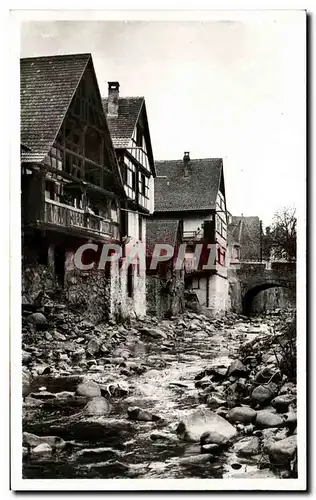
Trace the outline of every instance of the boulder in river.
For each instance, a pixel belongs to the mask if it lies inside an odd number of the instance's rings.
[[[180,438],[185,441],[199,442],[203,434],[208,433],[214,433],[224,439],[228,440],[234,437],[237,433],[236,429],[226,420],[217,414],[204,408],[199,408],[189,413],[188,416],[182,419],[177,428],[177,433]],[[216,440],[211,442],[219,445],[217,437]]]
[[[232,362],[227,371],[227,376],[238,377],[236,378],[243,377],[248,377],[249,373],[247,369],[243,363],[239,360],[237,359]]]
[[[101,390],[99,386],[96,382],[89,380],[91,381],[85,381],[79,384],[76,390],[76,394],[80,396],[83,396],[91,398],[101,396]]]
[[[28,365],[30,364],[32,360],[32,356],[29,352],[23,351],[22,354],[22,364],[24,365]]]
[[[276,464],[283,465],[289,464],[294,458],[297,450],[297,435],[292,435],[280,441],[276,441],[269,447],[269,455],[270,461]]]
[[[111,406],[109,402],[104,398],[102,396],[98,396],[91,399],[84,408],[83,411],[85,415],[90,416],[102,416],[109,415],[111,410]]]
[[[262,435],[262,449],[263,453],[268,453],[271,446],[274,442],[282,440],[286,438],[288,433],[287,429],[285,428],[266,428],[261,431],[260,431]]]
[[[166,333],[161,330],[157,328],[147,327],[143,327],[139,329],[140,333],[149,337],[156,339],[167,339],[167,337]]]
[[[259,437],[253,436],[245,438],[244,438],[240,441],[236,443],[235,442],[234,448],[233,448],[237,455],[241,457],[256,455],[259,453],[260,445],[260,441]]]
[[[32,454],[38,456],[44,457],[48,457],[52,455],[53,450],[51,446],[49,444],[45,443],[41,443],[32,450]]]
[[[257,414],[255,424],[257,428],[281,427],[284,425],[284,421],[279,415],[268,410],[261,410],[257,412]]]
[[[254,403],[258,403],[262,405],[268,404],[271,400],[276,394],[277,392],[277,388],[276,384],[270,382],[269,384],[265,385],[259,385],[252,390],[251,398]]]
[[[26,321],[33,324],[37,326],[44,326],[47,324],[47,320],[43,313],[38,312],[37,312],[30,314],[26,319]]]
[[[87,346],[86,352],[91,356],[93,356],[97,354],[99,352],[100,348],[100,343],[96,339],[92,338],[89,342]]]
[[[45,364],[40,364],[33,367],[33,371],[34,371],[36,375],[45,375],[50,373],[51,372],[51,368],[49,365]]]
[[[63,449],[66,445],[65,441],[61,438],[57,436],[38,436],[34,434],[26,432],[23,432],[23,443],[28,445],[31,447],[36,447],[39,445],[44,444],[48,444],[51,448],[56,449]]]
[[[269,365],[257,373],[255,377],[255,382],[259,384],[266,384],[270,382],[272,382],[277,383],[281,381],[282,377],[282,376],[279,370],[276,370],[274,366]]]
[[[142,421],[158,421],[162,419],[159,416],[155,415],[148,411],[140,408],[138,407],[129,407],[127,410],[128,416],[131,420]]]
[[[214,458],[212,454],[197,454],[199,455],[194,455],[180,458],[177,462],[180,465],[196,465],[206,463],[214,460]]]
[[[151,433],[150,438],[154,441],[177,442],[179,442],[179,439],[173,434],[165,432],[157,431],[155,431]]]
[[[295,398],[295,396],[288,394],[283,394],[285,395],[280,395],[274,398],[271,402],[271,404],[278,412],[283,413],[287,412],[290,404],[294,402]]]
[[[236,422],[240,422],[246,424],[253,422],[256,417],[257,412],[253,409],[248,406],[245,406],[241,407],[236,407],[230,410],[226,417],[228,421],[235,423]]]

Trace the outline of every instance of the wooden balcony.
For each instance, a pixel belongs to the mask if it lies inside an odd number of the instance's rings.
[[[45,199],[44,220],[43,222],[47,224],[70,230],[80,230],[80,232],[87,232],[92,238],[93,235],[100,236],[107,238],[112,238],[116,240],[120,239],[119,225],[94,214],[87,213],[80,209],[62,204],[52,200]]]
[[[194,242],[198,241],[202,239],[204,235],[202,230],[198,231],[184,231],[183,234],[183,242]]]

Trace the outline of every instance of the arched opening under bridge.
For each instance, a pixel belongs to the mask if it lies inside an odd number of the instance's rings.
[[[265,282],[267,283],[262,283],[253,286],[245,292],[245,293],[242,300],[242,313],[247,316],[250,316],[252,312],[252,308],[254,299],[261,291],[267,290],[273,288],[286,288],[288,287],[284,284],[279,283],[275,282]]]

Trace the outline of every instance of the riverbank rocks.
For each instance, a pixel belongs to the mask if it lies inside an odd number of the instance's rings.
[[[179,423],[176,431],[181,440],[188,441],[199,442],[203,434],[210,433],[211,435],[211,441],[204,440],[202,444],[219,444],[223,441],[233,438],[237,433],[236,429],[226,420],[217,414],[209,410],[203,408],[199,408],[193,411]]]
[[[36,312],[29,315],[26,320],[27,322],[40,327],[46,326],[47,322],[47,320],[43,313],[37,312]]]
[[[208,406],[212,409],[217,409],[221,407],[226,404],[226,399],[219,393],[220,394],[214,393],[213,393],[206,396],[206,402]]]
[[[286,428],[265,428],[267,429],[263,429],[261,433],[262,437],[262,449],[263,453],[268,453],[270,448],[272,444],[278,441],[282,440],[286,438],[288,434],[288,432]]]
[[[223,365],[219,365],[221,366],[216,366],[212,367],[205,372],[209,375],[211,375],[212,381],[216,382],[220,382],[224,380],[226,377],[227,371],[227,367]]]
[[[255,417],[256,419],[257,412],[253,409],[248,406],[244,406],[242,407],[236,407],[230,410],[226,417],[228,421],[235,423],[240,422],[244,424],[248,424],[254,421]]]
[[[269,384],[265,385],[259,385],[253,389],[252,393],[251,394],[251,400],[255,403],[262,405],[268,404],[276,395],[277,393],[277,385],[271,382]]]
[[[227,371],[227,376],[230,377],[230,376],[234,377],[239,378],[239,377],[246,378],[248,377],[249,373],[247,369],[243,363],[239,360],[237,359],[232,362]]]
[[[23,351],[22,354],[22,364],[25,365],[29,365],[31,363],[32,359],[32,355],[28,352]]]
[[[297,391],[297,389],[296,384],[295,384],[291,382],[286,382],[281,388],[279,392],[279,395],[288,394],[296,395]]]
[[[155,432],[151,433],[150,438],[154,441],[158,441],[173,442],[179,442],[179,441],[178,437],[172,434],[166,432],[154,431]]]
[[[269,457],[271,462],[276,464],[283,465],[289,464],[294,458],[297,450],[297,438],[294,434],[282,440],[274,442],[269,449]]]
[[[272,382],[277,383],[281,381],[282,377],[280,371],[275,369],[275,367],[270,365],[264,368],[257,373],[255,377],[255,382],[259,384],[266,384],[270,382]]]
[[[260,446],[260,441],[259,437],[253,436],[245,438],[244,438],[240,441],[236,443],[232,449],[236,452],[237,456],[244,457],[255,455],[259,454]]]
[[[29,393],[31,386],[32,380],[32,376],[30,372],[24,369],[22,371],[22,392],[23,396],[25,396]]]
[[[137,421],[158,421],[162,419],[159,416],[155,415],[148,411],[140,408],[138,407],[129,407],[127,410],[128,415],[129,419]]]
[[[86,349],[86,353],[90,355],[90,356],[94,356],[99,352],[100,348],[100,343],[96,339],[92,338],[89,342]]]
[[[139,330],[141,334],[148,336],[154,339],[167,339],[167,334],[161,330],[157,328],[147,327],[143,327],[139,329]]]
[[[45,364],[41,364],[33,366],[32,372],[33,372],[37,375],[46,375],[50,373],[51,373],[51,368],[49,365]]]
[[[83,411],[85,415],[90,416],[100,416],[109,415],[111,411],[111,406],[109,402],[104,398],[100,396],[91,399],[84,408]]]
[[[56,449],[62,449],[66,446],[66,442],[61,438],[57,436],[38,436],[34,434],[26,432],[23,432],[23,444],[25,444],[33,448],[33,447],[37,447],[38,445],[45,444],[49,445],[51,448]]]
[[[180,465],[196,465],[206,463],[214,460],[214,458],[212,454],[200,454],[198,455],[194,455],[186,457],[180,458],[176,462]]]
[[[76,390],[76,394],[79,396],[84,396],[90,398],[98,397],[101,396],[101,390],[99,386],[96,382],[92,381],[85,381],[78,385],[78,386]]]
[[[280,427],[284,425],[284,421],[279,415],[268,410],[261,410],[257,412],[255,423],[255,424],[257,428],[267,428]]]

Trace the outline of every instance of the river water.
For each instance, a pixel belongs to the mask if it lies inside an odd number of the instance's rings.
[[[224,452],[213,461],[201,464],[183,463],[183,457],[193,457],[201,453],[199,444],[182,442],[176,439],[169,441],[155,440],[151,437],[153,433],[164,432],[176,437],[175,430],[181,418],[194,408],[206,406],[199,397],[199,391],[195,386],[195,376],[205,368],[214,365],[228,366],[237,355],[240,345],[260,333],[270,331],[269,319],[250,323],[241,321],[218,329],[211,326],[207,329],[185,330],[181,336],[172,336],[166,340],[151,339],[144,342],[144,352],[139,353],[136,346],[129,361],[146,363],[147,369],[142,375],[131,375],[127,380],[130,390],[128,397],[111,399],[112,409],[107,426],[100,433],[100,428],[93,425],[57,427],[52,421],[62,417],[72,416],[83,408],[83,403],[73,402],[46,403],[37,408],[28,409],[22,429],[38,435],[58,435],[68,442],[66,448],[45,459],[38,459],[29,454],[23,458],[23,478],[213,478],[250,477],[275,477],[269,469],[258,470],[258,457],[240,459],[231,451]],[[83,374],[72,374],[64,377],[41,376],[36,379],[29,392],[35,391],[42,387],[51,392],[74,391]],[[136,422],[128,420],[127,411],[128,406],[140,406],[163,418],[165,422]],[[108,364],[105,368],[108,377],[119,377],[118,366]],[[102,382],[102,373],[92,374],[91,378]]]

